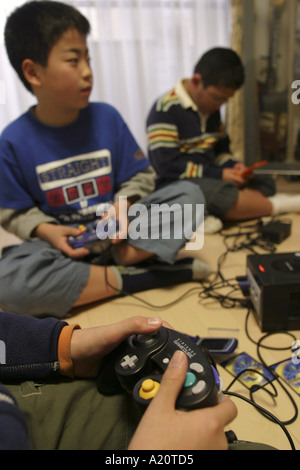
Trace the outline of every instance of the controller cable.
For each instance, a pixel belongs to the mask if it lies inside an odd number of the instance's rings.
[[[220,233],[223,237],[223,241],[226,249],[224,253],[219,256],[217,263],[217,269],[212,280],[202,282],[203,289],[198,296],[203,299],[213,299],[219,302],[222,307],[226,309],[239,308],[249,308],[251,304],[247,297],[236,296],[235,293],[241,291],[241,283],[238,278],[226,279],[222,273],[222,268],[229,254],[238,252],[242,250],[247,250],[252,254],[258,254],[258,249],[269,253],[273,253],[277,250],[274,244],[262,239],[259,230],[261,223],[240,226],[238,230],[233,233],[228,233],[223,229]],[[227,293],[223,295],[223,289],[232,289]],[[230,245],[229,240],[234,240]]]
[[[226,395],[241,399],[242,400],[248,403],[256,408],[256,409],[267,417],[275,423],[279,425],[285,434],[290,444],[292,450],[296,450],[295,445],[291,437],[284,424],[274,415],[256,403],[242,395],[226,390],[227,391],[223,391],[223,394]],[[244,369],[243,373],[248,370],[249,371],[256,372],[257,374],[257,371],[249,369]]]
[[[217,264],[217,270],[212,280],[208,280],[198,281],[200,285],[189,289],[179,297],[172,301],[162,305],[156,305],[140,297],[136,294],[127,292],[111,285],[108,280],[107,274],[108,262],[108,257],[104,260],[105,276],[105,281],[107,285],[121,295],[132,297],[150,308],[159,309],[165,309],[177,304],[191,294],[198,292],[199,298],[204,299],[211,298],[218,301],[223,308],[248,307],[249,303],[248,299],[234,296],[235,292],[240,292],[240,285],[236,278],[226,280],[221,272],[221,268],[226,259],[227,255],[232,252],[236,252],[244,249],[248,249],[255,254],[254,247],[258,246],[266,251],[271,252],[275,251],[274,245],[267,242],[261,241],[257,232],[259,224],[252,225],[241,227],[237,233],[226,235],[223,230],[220,232],[223,237],[226,247],[226,251],[219,258]],[[233,247],[230,247],[226,244],[227,238],[239,238],[247,236],[247,240],[239,244],[235,243]],[[225,288],[230,288],[231,290],[226,296],[220,292]],[[245,229],[248,230],[247,232],[242,231]],[[249,231],[249,227],[253,230]]]
[[[261,221],[256,223],[240,226],[237,232],[233,233],[226,233],[226,229],[221,230],[220,234],[223,238],[226,250],[219,258],[217,264],[217,270],[213,279],[198,281],[200,285],[189,289],[179,297],[172,301],[162,305],[156,305],[140,297],[136,294],[127,292],[111,285],[108,280],[107,274],[108,262],[109,257],[107,255],[102,264],[105,269],[105,280],[106,284],[120,295],[129,296],[135,299],[150,308],[159,309],[165,309],[175,305],[193,293],[198,292],[200,299],[206,299],[210,298],[218,301],[223,308],[250,308],[249,299],[234,296],[235,292],[239,292],[241,287],[237,278],[226,280],[221,272],[221,268],[225,261],[229,253],[232,253],[247,249],[253,254],[257,254],[256,248],[273,254],[276,250],[275,244],[262,239],[259,229],[262,225]],[[231,291],[225,295],[221,291],[230,287]],[[230,239],[234,239],[233,245],[229,246],[227,242]],[[111,247],[108,246],[107,253],[109,253]],[[245,240],[240,241],[241,237],[247,238]],[[272,221],[276,220],[275,216]]]
[[[257,254],[257,248],[273,254],[276,250],[275,244],[262,239],[259,233],[259,227],[261,223],[257,224],[241,227],[239,231],[233,234],[226,234],[223,229],[220,233],[223,237],[223,241],[226,247],[226,251],[219,257],[217,264],[217,269],[214,279],[210,281],[199,281],[202,287],[195,287],[190,289],[176,299],[163,305],[155,305],[141,298],[137,295],[132,293],[128,293],[111,285],[108,280],[107,275],[107,269],[108,265],[105,262],[105,280],[108,285],[121,295],[127,295],[139,301],[150,308],[161,309],[168,308],[176,304],[181,301],[189,295],[200,290],[199,297],[203,299],[211,298],[218,301],[222,307],[227,309],[238,308],[247,308],[248,312],[246,318],[246,333],[249,340],[257,345],[257,354],[260,361],[278,382],[289,398],[294,408],[294,415],[291,419],[282,422],[272,413],[256,403],[254,399],[254,393],[258,390],[262,389],[268,393],[274,398],[279,395],[273,384],[268,377],[264,377],[266,384],[262,387],[256,387],[250,390],[250,400],[242,395],[228,391],[231,387],[246,370],[243,370],[232,382],[223,393],[243,400],[253,406],[264,416],[281,427],[288,439],[292,450],[296,450],[292,439],[285,426],[291,424],[297,419],[298,413],[297,405],[291,395],[282,383],[279,376],[266,364],[261,355],[260,350],[264,348],[279,351],[290,349],[291,348],[276,348],[267,346],[262,344],[265,339],[275,333],[270,333],[264,336],[256,343],[250,336],[248,330],[248,319],[251,312],[252,303],[250,299],[246,297],[237,297],[233,294],[241,290],[240,284],[236,278],[226,280],[223,275],[221,269],[229,253],[237,252],[245,249],[249,250],[251,254]],[[231,291],[225,295],[219,290],[230,287]],[[269,383],[272,387],[273,393],[269,391],[265,388]],[[288,332],[284,331],[279,333],[284,333],[296,340],[294,336]],[[229,247],[228,239],[234,239],[233,245]],[[258,370],[250,369],[246,369],[248,370],[259,374]],[[241,237],[247,238],[241,241]]]
[[[296,404],[292,396],[288,390],[283,384],[281,379],[277,373],[266,363],[262,356],[261,349],[264,349],[274,351],[286,351],[291,350],[290,346],[281,348],[269,346],[262,344],[267,338],[274,336],[279,334],[289,336],[293,341],[296,341],[296,337],[291,333],[283,330],[275,331],[267,333],[263,336],[256,342],[252,339],[249,333],[248,324],[249,317],[251,312],[249,311],[246,318],[246,328],[245,328],[248,339],[257,346],[257,355],[260,362],[279,384],[284,391],[288,397],[294,409],[294,416],[290,419],[282,423],[287,425],[291,424],[297,420],[298,414],[298,409]]]
[[[119,295],[132,297],[133,299],[137,300],[142,303],[148,307],[155,309],[165,309],[177,304],[179,302],[194,292],[198,292],[200,288],[201,287],[194,287],[189,289],[176,299],[165,304],[160,305],[156,305],[140,297],[136,294],[127,292],[122,289],[119,289],[111,284],[108,280],[107,273],[107,268],[109,267],[106,262],[104,266],[105,270],[105,281],[108,286],[112,289],[116,291]]]
[[[261,372],[251,368],[247,368],[240,371],[237,375],[222,393],[225,395],[231,396],[242,400],[253,406],[262,414],[276,424],[278,424],[284,432],[290,444],[292,450],[296,450],[292,439],[290,435],[285,426],[296,420],[297,413],[294,418],[288,422],[282,422],[272,413],[256,403],[253,399],[253,392],[262,389],[266,391],[270,395],[275,398],[278,396],[278,393],[273,383],[272,384],[273,379],[270,380],[270,378],[263,375]],[[262,387],[257,386],[253,387],[250,391],[250,400],[244,396],[234,392],[229,391],[233,385],[245,372],[249,372],[254,373],[261,376],[267,383]],[[217,371],[217,365],[213,357],[207,348],[199,347],[205,354],[211,366],[213,366]],[[239,442],[239,441],[233,431],[228,431],[230,432],[225,433],[229,443]],[[273,392],[272,392],[264,388],[268,385],[271,385]]]
[[[249,333],[248,324],[248,320],[251,312],[249,308],[246,318],[246,323],[245,328],[248,339],[257,346],[257,354],[260,362],[271,375],[272,378],[266,376],[259,371],[255,369],[248,368],[241,371],[233,380],[223,392],[224,394],[241,399],[255,407],[263,416],[281,427],[289,441],[292,450],[296,450],[295,445],[289,432],[287,431],[286,426],[295,422],[298,416],[298,408],[292,396],[283,384],[280,378],[277,374],[271,367],[267,365],[261,354],[261,349],[266,349],[276,351],[281,351],[290,350],[290,347],[282,347],[282,348],[267,346],[262,344],[265,339],[276,334],[286,334],[294,340],[296,339],[294,335],[286,331],[279,331],[268,333],[260,338],[258,342],[252,339]],[[288,397],[293,407],[294,411],[293,417],[285,421],[282,421],[269,411],[256,403],[254,399],[254,395],[258,390],[262,390],[269,394],[273,398],[278,397],[278,392],[272,382],[276,380]],[[247,371],[262,376],[266,383],[262,386],[255,386],[250,389],[250,399],[242,395],[229,391],[235,382]],[[269,384],[273,391],[271,391],[266,388]]]

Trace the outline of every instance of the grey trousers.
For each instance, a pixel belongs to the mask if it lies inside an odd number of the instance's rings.
[[[79,297],[89,278],[91,260],[76,260],[68,257],[48,243],[38,239],[4,249],[0,261],[0,308],[5,311],[11,311],[19,314],[34,315],[53,315],[58,318],[65,318]],[[184,181],[174,183],[151,194],[139,202],[138,208],[143,209],[129,219],[131,223],[137,222],[136,231],[141,230],[141,237],[128,237],[124,242],[154,254],[162,260],[170,264],[174,262],[178,252],[192,236],[193,232],[201,224],[201,211],[197,211],[197,206],[203,206],[204,200],[201,190],[192,183]],[[164,231],[171,234],[164,238]],[[184,210],[188,213],[189,217],[184,217]],[[180,230],[184,224],[184,230]]]

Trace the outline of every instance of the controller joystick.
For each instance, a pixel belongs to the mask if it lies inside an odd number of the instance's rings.
[[[124,390],[132,394],[137,403],[143,406],[147,406],[159,389],[161,378],[168,365],[171,358],[176,350],[181,349],[188,358],[188,369],[185,382],[177,400],[176,407],[183,410],[189,410],[216,405],[219,401],[221,386],[220,380],[217,372],[210,362],[205,352],[198,347],[189,337],[168,328],[162,327],[154,335],[133,335],[122,345],[120,350],[114,356],[115,363],[114,368],[114,376]],[[101,369],[98,379],[98,390],[104,394],[104,385],[108,378]],[[110,376],[110,382],[115,384],[114,379]]]
[[[145,347],[150,347],[156,343],[159,342],[160,337],[159,334],[155,333],[154,334],[142,335],[136,335],[132,337],[132,344],[138,348]]]

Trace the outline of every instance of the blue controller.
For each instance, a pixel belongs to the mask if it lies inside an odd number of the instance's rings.
[[[110,236],[114,235],[118,231],[119,223],[115,219],[112,218],[108,219],[101,219],[85,225],[81,225],[78,227],[81,231],[81,234],[75,237],[71,236],[68,237],[68,242],[73,249],[85,248],[89,249],[90,253],[97,254],[101,253],[111,244],[111,240]]]
[[[104,368],[100,370],[97,381],[98,390],[102,393],[116,392],[116,382],[120,385],[123,389],[132,394],[137,403],[145,407],[157,393],[162,376],[176,350],[182,350],[188,358],[188,370],[184,385],[177,399],[176,408],[183,410],[191,410],[215,405],[220,401],[221,393],[221,386],[220,379],[216,370],[210,362],[206,354],[187,336],[162,326],[154,335],[133,335],[112,355],[114,366],[109,361]]]

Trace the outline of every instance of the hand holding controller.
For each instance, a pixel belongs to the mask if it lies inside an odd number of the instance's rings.
[[[118,221],[112,218],[98,220],[90,223],[85,226],[83,225],[79,226],[82,232],[79,236],[75,237],[71,236],[68,238],[68,242],[72,248],[76,249],[81,248],[87,248],[91,253],[95,254],[99,254],[103,252],[111,243],[111,236],[117,232],[119,226]]]
[[[189,367],[184,385],[178,397],[176,408],[184,410],[189,410],[217,405],[219,400],[220,380],[216,370],[210,363],[205,353],[188,337],[173,330],[162,327],[153,335],[132,335],[118,352],[115,363],[114,370],[116,376],[123,389],[132,393],[136,401],[145,407],[156,394],[159,388],[161,377],[156,372],[164,373],[174,352],[179,349],[183,351],[188,358]],[[100,383],[105,383],[106,377],[101,371],[98,380],[98,390],[103,391]]]

